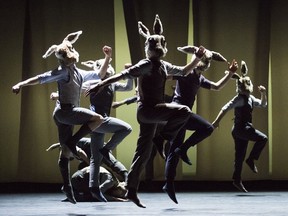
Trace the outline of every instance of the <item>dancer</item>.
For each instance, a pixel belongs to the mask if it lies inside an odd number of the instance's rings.
[[[127,191],[125,187],[125,182],[120,182],[113,173],[112,173],[104,167],[100,166],[99,173],[99,182],[100,186],[99,186],[102,193],[108,201],[126,201],[128,200],[124,197]],[[87,166],[75,172],[72,176],[71,181],[74,191],[76,200],[79,201],[93,201],[96,199],[91,195],[89,185],[90,166]]]
[[[77,144],[76,148],[78,153],[80,157],[79,161],[78,170],[82,169],[90,165],[91,152],[90,148],[91,142],[91,138],[87,137],[82,137]],[[109,161],[104,158],[102,159],[101,164],[108,168],[115,174],[120,181],[125,183],[127,179],[128,170],[127,169],[122,163],[115,158],[111,152],[109,154]],[[50,151],[55,149],[59,149],[60,151],[60,155],[62,149],[60,143],[56,143],[49,146],[46,150],[46,151]],[[72,157],[69,159],[71,160],[74,158]]]
[[[99,170],[102,158],[102,156],[109,162],[113,165],[114,161],[110,156],[112,151],[120,143],[132,132],[132,128],[129,124],[124,121],[114,117],[110,117],[110,113],[115,91],[131,91],[133,88],[133,79],[128,79],[126,83],[116,82],[110,84],[102,88],[98,94],[90,94],[90,109],[95,112],[101,114],[103,117],[103,122],[91,135],[91,142],[90,177],[90,181],[89,186],[93,192],[94,189],[98,193],[99,185]],[[106,74],[102,80],[103,81],[107,79],[111,76],[115,74],[114,68],[109,64],[107,69]],[[95,61],[93,68],[97,70],[101,67],[104,62],[104,59]],[[113,134],[104,146],[104,138],[107,133]],[[124,182],[127,182],[128,173],[124,170],[121,170],[123,176],[124,174]],[[89,67],[89,61],[81,63]],[[131,65],[126,63],[125,67],[127,70]],[[93,86],[93,81],[88,83]]]
[[[90,190],[93,196],[97,199],[99,199],[99,170],[102,159],[102,154],[104,157],[106,162],[113,166],[118,165],[118,163],[114,164],[115,162],[115,158],[111,156],[110,152],[127,136],[131,133],[132,129],[129,124],[117,118],[111,117],[110,116],[111,107],[115,91],[129,91],[133,89],[133,79],[128,79],[126,83],[116,82],[104,87],[99,94],[90,94],[90,109],[94,112],[99,114],[103,116],[103,122],[91,135],[91,140],[92,144],[90,146],[91,150],[90,165]],[[95,70],[96,71],[100,69],[105,61],[105,59],[99,59],[101,60],[91,61],[91,60],[81,63],[84,65]],[[108,68],[102,80],[104,80],[111,76],[115,74],[114,68],[110,65],[111,60],[110,58]],[[121,172],[121,176],[123,176],[124,182],[127,182],[128,173],[126,169],[122,169],[122,166],[118,167],[118,171]],[[110,133],[114,134],[104,146],[104,139],[106,133]],[[100,80],[91,80],[83,84],[84,89],[96,82]],[[50,98],[54,99],[57,98],[57,93],[55,92],[51,94]],[[125,68],[127,68],[131,65],[127,64],[126,63]]]
[[[200,60],[205,52],[205,48],[201,47],[195,54],[192,61],[184,67],[175,66],[161,59],[166,55],[167,51],[165,38],[162,34],[163,31],[162,24],[158,15],[156,15],[154,23],[154,35],[150,35],[149,29],[140,22],[138,24],[140,34],[146,38],[145,47],[146,59],[141,60],[135,65],[91,87],[85,94],[97,93],[101,87],[105,86],[122,79],[129,78],[137,78],[139,95],[139,98],[137,112],[137,119],[140,125],[140,131],[135,152],[128,176],[127,189],[128,189],[127,198],[135,203],[139,207],[145,208],[147,206],[143,205],[137,195],[137,192],[139,184],[140,175],[144,168],[150,156],[153,144],[152,138],[153,139],[157,124],[163,121],[168,121],[161,133],[161,136],[166,140],[173,140],[181,127],[183,127],[187,120],[191,112],[187,106],[168,104],[164,103],[164,90],[166,79],[168,75],[185,75],[189,73]]]
[[[166,122],[161,122],[163,123],[158,123],[157,126],[153,140],[154,145],[153,146],[150,157],[149,158],[145,167],[145,182],[146,182],[150,183],[154,177],[154,159],[157,153],[158,152],[161,157],[165,160],[166,159],[166,155],[168,155],[170,145],[166,143],[164,145],[163,139],[160,133],[165,125]],[[120,101],[113,102],[112,107],[113,108],[117,108],[125,104],[128,105],[137,102],[137,96],[133,96],[135,97],[130,97]],[[165,103],[169,103],[171,102],[173,97],[169,95],[165,94],[164,99]],[[171,86],[173,90],[175,90],[175,86]],[[136,93],[137,95],[137,91],[136,89]]]
[[[58,86],[59,96],[53,113],[53,117],[58,129],[59,140],[62,146],[62,153],[59,158],[59,162],[58,162],[64,183],[62,190],[66,195],[71,203],[75,204],[76,203],[70,181],[70,171],[69,164],[70,150],[74,155],[75,157],[79,158],[76,148],[76,144],[80,139],[94,130],[102,124],[103,120],[102,116],[88,109],[79,106],[81,89],[83,82],[94,79],[100,79],[106,73],[109,61],[111,57],[111,48],[107,46],[102,47],[105,55],[105,62],[99,71],[85,71],[77,68],[75,64],[79,61],[79,53],[73,48],[72,44],[76,42],[79,37],[82,33],[82,31],[78,31],[67,35],[61,44],[57,45],[52,45],[42,57],[46,58],[54,52],[60,64],[56,69],[47,72],[33,77],[18,83],[12,87],[12,92],[16,94],[20,92],[21,88],[25,86],[57,82]],[[82,125],[78,131],[72,136],[74,125]],[[104,196],[99,195],[100,198]]]
[[[267,136],[263,133],[253,127],[252,120],[252,112],[254,107],[266,107],[267,103],[266,88],[261,85],[257,87],[261,95],[260,99],[256,98],[252,95],[253,89],[253,85],[250,77],[246,76],[248,72],[247,64],[243,61],[241,63],[241,76],[237,74],[234,74],[233,77],[236,81],[236,89],[237,95],[225,105],[222,108],[213,123],[212,123],[215,128],[219,127],[219,124],[221,120],[229,110],[234,109],[234,124],[232,128],[232,135],[234,140],[235,146],[235,156],[233,177],[233,185],[238,189],[243,192],[248,192],[244,186],[241,177],[243,161],[244,161],[249,141],[255,142],[253,147],[248,157],[245,162],[254,173],[258,173],[258,170],[255,164],[255,160],[259,159],[260,155],[268,140]]]
[[[170,144],[170,149],[165,168],[165,174],[166,182],[163,189],[173,201],[177,204],[178,202],[175,194],[174,183],[177,165],[179,161],[179,157],[190,166],[191,162],[187,155],[187,151],[192,146],[194,146],[210,135],[214,131],[213,125],[196,113],[191,113],[187,122],[183,128],[179,132],[174,140]],[[177,81],[173,99],[172,100],[172,104],[178,104],[185,105],[192,109],[199,88],[204,88],[210,90],[219,90],[223,88],[238,68],[237,62],[234,59],[231,64],[228,64],[228,69],[226,74],[218,82],[214,82],[204,77],[203,72],[209,69],[212,60],[223,62],[228,62],[221,54],[206,49],[205,55],[194,70],[185,77],[174,77]],[[185,46],[177,49],[185,53],[195,53],[200,48],[193,46]],[[186,130],[194,131],[194,133],[188,138],[184,142]]]
[[[124,165],[120,161],[116,160],[114,156],[109,152],[109,161],[103,158],[102,163],[99,170],[99,185],[100,190],[107,200],[112,201],[125,201],[124,196],[124,192],[127,192],[125,188],[125,179],[127,175],[122,173],[128,173],[128,171]],[[95,199],[92,195],[90,191],[89,185],[90,167],[89,167],[91,155],[90,144],[91,146],[91,138],[85,137],[81,138],[76,147],[78,153],[81,158],[78,166],[78,170],[72,175],[71,182],[76,201],[94,201]],[[59,149],[61,155],[61,147],[60,143],[55,143],[48,147],[45,151],[51,151],[55,149]],[[69,159],[73,161],[73,157]],[[62,201],[68,201],[68,197],[67,199]]]

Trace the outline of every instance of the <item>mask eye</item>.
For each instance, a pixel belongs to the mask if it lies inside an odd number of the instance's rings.
[[[161,40],[161,45],[164,47],[166,45],[166,41],[164,37],[162,37]]]
[[[246,82],[247,85],[251,85],[251,80],[247,79]]]
[[[67,52],[62,50],[61,50],[58,52],[59,54],[60,55],[64,58],[68,57],[67,56]]]

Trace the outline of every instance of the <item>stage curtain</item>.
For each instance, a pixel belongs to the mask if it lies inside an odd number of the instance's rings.
[[[56,102],[49,100],[50,93],[58,89],[55,83],[43,85],[24,87],[19,95],[13,95],[10,88],[18,82],[59,66],[54,54],[44,60],[42,56],[51,45],[61,43],[68,33],[83,30],[82,34],[74,45],[75,49],[80,53],[80,61],[93,60],[104,57],[102,47],[107,44],[114,47],[114,0],[105,1],[53,0],[13,0],[4,2],[4,7],[1,6],[1,25],[5,38],[1,39],[1,44],[5,49],[1,49],[3,73],[7,74],[7,79],[1,81],[3,90],[1,94],[5,95],[1,108],[2,121],[1,158],[1,181],[46,182],[61,182],[57,163],[59,151],[44,152],[48,146],[58,141],[57,128],[51,116]],[[88,99],[82,98],[82,105],[88,107],[89,103]],[[79,62],[77,67],[85,69]]]
[[[0,127],[0,182],[39,182],[58,183],[62,182],[57,163],[59,151],[44,152],[48,146],[58,141],[57,129],[52,118],[55,102],[49,99],[50,93],[57,90],[56,83],[52,84],[24,87],[19,95],[12,94],[11,87],[20,81],[55,68],[58,64],[54,55],[43,60],[42,56],[51,45],[60,43],[68,33],[81,30],[84,32],[74,45],[80,56],[80,61],[103,58],[102,47],[106,45],[115,46],[115,33],[114,1],[81,0],[11,0],[1,2],[0,15],[1,38],[0,42],[1,58],[1,75],[0,84],[1,96],[0,116],[1,122]],[[273,1],[267,0],[242,1],[216,0],[194,0],[191,8],[189,0],[146,1],[136,0],[123,0],[123,11],[125,18],[131,63],[136,63],[144,57],[144,38],[138,34],[137,22],[141,21],[152,31],[155,14],[159,14],[169,50],[165,60],[178,65],[186,64],[187,56],[177,51],[176,47],[188,45],[188,24],[189,10],[193,10],[194,45],[201,45],[215,51],[219,52],[229,60],[236,59],[239,65],[243,59],[247,64],[254,87],[254,95],[260,97],[257,85],[264,85],[268,91],[268,107],[264,109],[255,108],[253,112],[253,121],[256,128],[268,135],[269,140],[258,162],[259,175],[252,173],[244,163],[243,180],[265,180],[269,179],[288,180],[288,172],[283,165],[288,163],[286,139],[286,101],[287,76],[286,69],[287,45],[287,19],[288,2],[284,0]],[[212,135],[197,146],[196,173],[181,178],[182,167],[187,165],[180,163],[177,173],[179,180],[231,180],[234,160],[234,144],[231,134],[233,119],[233,111],[230,111],[221,122],[220,128],[215,130]],[[212,122],[223,105],[235,95],[235,81],[231,80],[221,91],[217,92],[200,89],[197,98],[197,113]],[[216,82],[222,77],[227,67],[226,63],[212,62],[212,67],[203,75]],[[164,179],[164,160],[157,159],[154,164],[158,179]],[[133,141],[129,147],[135,149],[138,134],[132,133]],[[120,119],[131,119],[131,115],[124,110]],[[86,97],[81,99],[82,106],[89,107],[89,102]],[[135,117],[134,122],[126,121],[135,127],[138,125]],[[121,152],[128,147],[119,145]],[[167,93],[172,86],[168,82]],[[79,62],[78,67],[85,69]],[[253,142],[248,145],[250,151]],[[125,163],[128,169],[131,163]],[[73,162],[73,167],[78,164]],[[117,56],[112,56],[116,60]]]
[[[195,24],[194,37],[196,45],[202,45],[207,48],[221,53],[230,63],[235,58],[240,66],[242,60],[246,62],[249,70],[248,74],[252,79],[254,86],[254,95],[259,97],[260,95],[256,87],[261,84],[268,88],[269,58],[270,28],[270,2],[261,0],[257,1],[245,1],[237,0],[233,2],[226,0],[194,0],[194,20]],[[230,111],[224,118],[220,124],[220,128],[215,130],[211,136],[198,145],[197,158],[197,178],[202,179],[208,179],[221,180],[231,178],[233,170],[234,158],[234,142],[232,138],[231,131],[234,111]],[[216,92],[204,90],[200,90],[197,99],[197,112],[211,122],[215,119],[222,106],[236,95],[235,81],[231,80],[222,90]],[[252,179],[267,178],[269,174],[269,168],[268,146],[262,154],[258,164],[260,172],[257,176],[252,174],[244,164],[243,173],[243,179]],[[254,108],[253,117],[254,126],[268,135],[268,112],[266,108],[261,110]],[[203,74],[208,78],[216,82],[224,76],[224,72],[227,68],[226,63],[212,62],[211,68]],[[247,157],[252,145],[251,141],[247,155]],[[240,73],[240,69],[236,72]]]

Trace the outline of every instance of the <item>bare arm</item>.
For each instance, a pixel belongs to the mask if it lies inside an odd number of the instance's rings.
[[[77,151],[82,160],[86,162],[88,164],[90,164],[90,161],[86,153],[80,148],[76,146]],[[57,143],[53,144],[46,149],[46,151],[50,151],[56,149],[56,148],[61,149],[61,145],[60,143]]]
[[[216,118],[212,123],[212,124],[214,128],[218,128],[220,123],[220,122],[227,112],[229,110],[225,110],[225,111],[222,109],[221,109]]]
[[[201,60],[202,56],[203,57],[205,53],[205,48],[202,46],[201,45],[195,54],[195,56],[192,56],[192,59],[190,63],[185,66],[184,65],[183,71],[185,75],[188,75],[197,65]]]
[[[108,69],[108,64],[109,66],[110,59],[112,55],[112,48],[108,46],[104,46],[103,48],[103,52],[105,55],[104,63],[101,66],[99,73],[99,77],[102,79],[104,78]]]
[[[112,108],[117,108],[125,104],[126,104],[128,105],[137,101],[137,96],[133,96],[135,97],[128,98],[121,101],[116,102],[118,101],[112,103]]]
[[[231,78],[233,74],[237,71],[238,67],[238,63],[237,63],[234,58],[232,62],[228,67],[228,71],[226,71],[224,77],[223,77],[217,82],[212,82],[211,85],[211,90],[213,90],[217,91],[222,89],[228,82]]]
[[[38,76],[34,76],[36,77],[33,77],[18,83],[12,87],[12,91],[13,93],[18,94],[23,86],[34,85],[40,84],[40,82]]]
[[[260,85],[259,87],[258,85],[258,89],[261,95],[261,105],[262,107],[266,107],[267,105],[267,99],[266,88],[264,86]]]
[[[94,85],[92,85],[85,91],[85,95],[86,97],[92,93],[98,93],[101,88],[112,83],[116,82],[120,80],[124,77],[122,73],[118,73],[118,74],[112,76]]]

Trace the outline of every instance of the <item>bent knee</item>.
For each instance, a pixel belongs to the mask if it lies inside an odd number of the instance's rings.
[[[130,134],[132,131],[132,127],[128,127],[127,129],[127,133]]]
[[[212,124],[209,124],[207,127],[207,134],[211,135],[214,130],[214,128]]]
[[[267,143],[268,139],[268,137],[266,136],[264,136],[263,139],[262,139],[265,144]]]
[[[68,158],[68,159],[74,156],[73,155],[72,153],[66,145],[61,145],[61,148],[60,157],[64,158]]]
[[[191,113],[192,113],[189,107],[185,105],[182,105],[180,109],[179,107],[179,110],[183,116],[187,117],[188,118],[189,118]]]
[[[95,113],[95,114],[92,118],[91,116],[90,123],[92,124],[99,125],[103,123],[104,119],[102,115]]]

